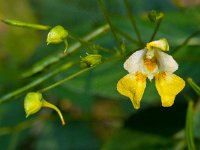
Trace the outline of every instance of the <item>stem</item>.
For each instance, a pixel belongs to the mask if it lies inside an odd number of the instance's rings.
[[[65,38],[64,42],[65,46],[64,53],[66,53],[68,48],[68,42]]]
[[[40,90],[38,91],[42,93],[43,92],[45,92],[63,83],[78,76],[79,75],[92,69],[92,67],[84,69],[83,69],[77,72],[76,73],[69,76],[51,85],[47,87]]]
[[[120,42],[118,38],[114,28],[113,27],[108,15],[108,14],[104,5],[102,1],[103,0],[98,0],[98,2],[100,6],[102,12],[104,16],[110,27],[114,40],[117,46],[120,50],[121,52],[120,43]]]
[[[174,49],[173,51],[175,52],[176,51],[187,45],[190,40],[195,36],[199,34],[200,34],[200,30],[196,30],[198,31],[195,31],[188,37],[184,40],[182,44],[181,44],[175,48]]]
[[[157,33],[162,21],[162,19],[161,19],[156,22],[156,26],[152,35],[149,42],[153,41]]]
[[[193,78],[188,78],[187,81],[194,91],[200,96],[200,87],[191,79]]]
[[[131,36],[125,32],[113,26],[114,29],[122,36],[132,43],[134,43],[138,45],[139,47],[140,43],[139,42],[132,38],[132,36]]]
[[[93,48],[101,50],[108,53],[113,53],[113,51],[111,51],[111,50],[101,46],[102,45],[100,45],[86,41],[85,41],[82,39],[75,36],[70,33],[69,32],[69,37],[70,37],[75,40],[81,43],[81,44],[86,46],[90,48],[92,47]]]
[[[64,124],[65,126],[65,121],[62,115],[62,114],[58,108],[54,105],[50,103],[45,100],[43,100],[43,107],[47,107],[55,110],[58,114],[61,120],[63,126]]]
[[[124,0],[124,2],[127,12],[129,18],[131,22],[136,33],[138,39],[141,45],[143,45],[143,42],[138,28],[133,14],[132,15],[131,9],[128,3],[128,0]]]
[[[185,126],[186,134],[186,141],[188,146],[188,150],[195,150],[194,138],[193,131],[193,118],[194,114],[193,111],[193,107],[194,103],[192,99],[185,95],[185,97],[188,101],[188,105],[186,119],[186,128]]]
[[[8,19],[2,19],[1,21],[9,25],[20,27],[29,28],[40,30],[48,30],[52,27],[43,25],[38,24],[34,24],[20,21],[16,20]]]
[[[5,95],[0,98],[0,104],[1,104],[11,99],[20,94],[25,92],[30,89],[43,82],[53,76],[65,70],[70,68],[71,67],[77,63],[75,62],[70,62],[66,64],[65,64],[60,67],[56,69],[51,72],[48,73],[41,77],[40,77],[32,82],[26,85],[25,86],[11,92]]]
[[[105,32],[107,32],[110,28],[111,27],[107,24],[105,25],[100,27],[94,31],[90,33],[84,37],[83,36],[82,40],[87,42],[91,40],[96,38],[98,36],[104,33]],[[78,42],[74,44],[70,47],[69,48],[67,54],[73,53],[74,52],[80,48],[82,46],[80,42]],[[68,55],[61,55],[61,57],[65,57]]]

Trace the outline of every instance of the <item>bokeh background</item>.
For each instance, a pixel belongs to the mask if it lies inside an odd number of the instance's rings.
[[[194,134],[196,147],[200,149],[200,104],[197,96],[190,86],[186,85],[182,93],[177,96],[174,106],[167,108],[161,107],[160,98],[155,88],[154,81],[147,83],[147,87],[139,110],[134,110],[130,101],[116,92],[116,82],[127,73],[123,68],[124,59],[118,60],[114,59],[111,61],[98,66],[93,70],[63,84],[49,91],[44,93],[45,99],[57,105],[61,110],[67,123],[67,126],[62,126],[58,117],[55,112],[45,108],[38,113],[26,119],[23,104],[24,95],[25,93],[9,102],[0,104],[0,149],[18,150],[63,150],[67,149],[72,150],[157,150],[182,150],[187,149],[185,137],[185,123],[187,103],[183,96],[183,92],[195,100],[194,119]],[[179,64],[179,70],[175,73],[184,78],[191,77],[196,83],[200,83],[200,36],[196,35],[184,46],[180,49],[174,50],[179,45],[194,32],[199,30],[200,14],[199,0],[150,0],[129,0],[130,7],[135,17],[137,24],[142,36],[143,41],[148,42],[152,34],[156,24],[149,21],[147,14],[152,9],[164,12],[165,16],[158,33],[156,39],[164,37],[168,39],[170,46],[170,52]],[[53,45],[46,45],[46,36],[49,31],[40,31],[10,26],[0,23],[0,94],[1,96],[25,85],[32,81],[39,76],[45,75],[49,71],[62,64],[86,55],[86,52],[92,53],[88,48],[83,46],[78,52],[34,76],[27,78],[21,78],[22,74],[40,60],[51,55],[58,51],[62,52],[63,48],[63,44]],[[106,23],[105,19],[96,0],[8,0],[0,0],[0,17],[53,26],[59,24],[65,27],[76,36],[81,37],[101,26]],[[135,32],[128,17],[122,0],[105,0],[104,3],[106,7],[113,25],[133,38],[137,40]],[[78,65],[71,69],[57,75],[32,89],[32,91],[40,89],[62,79],[80,69]],[[112,49],[117,49],[110,31],[93,41],[105,47]],[[118,37],[125,42],[127,52],[130,52],[140,47],[121,36]],[[103,52],[99,53],[106,58],[111,58],[112,56]],[[75,41],[69,40],[69,45]]]

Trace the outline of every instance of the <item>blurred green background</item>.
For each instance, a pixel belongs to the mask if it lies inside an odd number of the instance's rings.
[[[44,97],[49,101],[57,105],[61,110],[67,123],[67,126],[62,126],[58,117],[55,112],[45,108],[38,113],[26,119],[23,104],[24,95],[17,97],[11,102],[0,104],[0,149],[37,150],[42,150],[46,149],[51,150],[96,150],[100,149],[105,150],[182,150],[187,149],[185,137],[185,122],[187,103],[182,94],[177,95],[174,106],[167,108],[161,107],[160,98],[155,88],[154,81],[147,83],[147,87],[139,110],[134,110],[130,101],[116,92],[116,82],[127,73],[123,68],[123,63],[125,59],[118,60],[114,60],[98,66],[94,69],[49,91],[44,93]],[[194,32],[200,30],[200,8],[198,1],[188,0],[150,0],[129,0],[129,4],[134,15],[143,40],[146,44],[150,38],[156,25],[148,20],[147,13],[152,9],[164,12],[165,16],[158,33],[156,39],[164,37],[168,39],[170,47],[170,52],[179,64],[179,70],[175,73],[184,78],[190,77],[199,84],[200,82],[200,36],[195,36],[186,45],[177,51],[173,50],[178,46],[188,37]],[[63,48],[63,44],[53,45],[46,45],[46,36],[48,32],[10,26],[0,23],[0,94],[1,96],[23,86],[32,81],[38,76],[43,75],[62,64],[85,55],[86,52],[91,52],[88,48],[84,46],[77,52],[53,66],[34,76],[29,78],[21,78],[22,73],[29,69],[37,62],[48,56],[54,55],[57,51],[62,52]],[[97,1],[98,0],[63,0],[0,0],[0,17],[53,26],[60,24],[65,27],[76,36],[81,37],[103,25],[106,23]],[[137,39],[135,32],[127,16],[124,4],[122,0],[105,0],[104,3],[106,7],[113,25],[133,38]],[[200,104],[198,96],[187,84],[182,93],[185,93],[195,100],[194,119],[194,130],[195,142],[197,149],[200,149]],[[58,81],[80,69],[78,65],[72,68],[55,76],[36,87],[30,90],[38,90]],[[97,38],[94,42],[111,49],[117,49],[110,31]],[[138,45],[127,40],[126,38],[119,36],[120,40],[125,42],[127,53],[137,49]],[[106,58],[111,58],[111,56],[103,52],[98,52]],[[69,40],[69,45],[75,41]]]

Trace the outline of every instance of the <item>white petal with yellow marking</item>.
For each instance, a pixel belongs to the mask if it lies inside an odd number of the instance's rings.
[[[174,74],[169,74],[167,73],[163,72],[156,75],[155,74],[156,84],[156,88],[158,92],[161,97],[162,106],[165,107],[169,107],[173,105],[176,96],[185,86],[185,81],[183,79],[178,76]]]
[[[146,50],[144,49],[141,50],[139,50],[135,52],[126,60],[124,64],[124,68],[130,73],[134,73],[138,71],[142,72],[143,67],[144,69],[143,58],[146,53]]]
[[[135,109],[139,109],[140,107],[140,102],[144,93],[144,91],[146,87],[146,76],[141,73],[138,72],[134,74],[129,74],[120,79],[117,84],[117,89],[119,93],[130,98],[133,105]]]
[[[156,56],[158,63],[158,68],[160,72],[164,71],[169,73],[173,73],[174,72],[178,69],[178,65],[174,59],[173,58],[173,57],[161,51],[157,50],[156,52]]]

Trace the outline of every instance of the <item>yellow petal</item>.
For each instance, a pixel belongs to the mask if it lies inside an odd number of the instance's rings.
[[[142,98],[144,91],[146,87],[146,75],[145,75],[141,73],[137,72],[134,74],[129,74],[125,76],[121,79],[118,81],[117,85],[117,89],[119,93],[130,98],[133,105],[135,109],[139,109],[140,105],[140,102]]]
[[[185,81],[181,78],[178,76],[174,74],[168,74],[164,72],[155,75],[156,83],[156,87],[158,92],[161,97],[162,105],[164,107],[169,107],[173,105],[176,96],[185,86]]]

